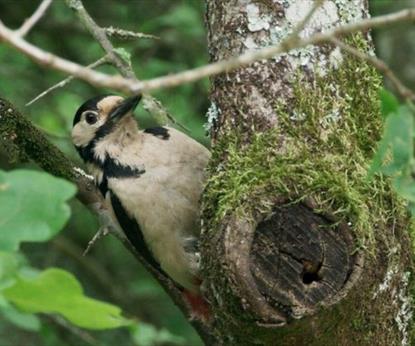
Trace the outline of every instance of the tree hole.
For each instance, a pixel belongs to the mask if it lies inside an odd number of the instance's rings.
[[[317,263],[317,264],[307,260],[303,260],[303,264],[302,281],[305,285],[309,285],[313,283],[313,282],[317,282],[321,280],[322,278],[319,273],[322,264],[321,262]]]

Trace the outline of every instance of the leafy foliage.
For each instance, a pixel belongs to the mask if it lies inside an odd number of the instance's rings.
[[[20,328],[30,331],[39,331],[41,328],[41,324],[40,320],[36,315],[29,313],[25,313],[18,310],[5,299],[1,296],[0,303],[0,313],[8,320],[12,323]]]
[[[386,175],[391,176],[393,185],[398,194],[407,200],[413,214],[415,211],[415,185],[414,170],[415,166],[414,149],[415,124],[414,120],[413,105],[409,104],[405,105],[400,105],[397,99],[391,94],[384,89],[381,94],[381,105],[382,113],[385,119],[384,132],[382,138],[379,142],[378,147],[373,159],[369,172],[370,177],[377,173],[382,173]]]
[[[51,265],[63,267],[75,273],[88,291],[97,296],[114,301],[126,311],[147,322],[127,327],[131,334],[119,329],[92,334],[98,344],[106,346],[118,344],[158,345],[180,343],[174,334],[182,334],[188,345],[199,345],[200,341],[184,319],[155,282],[117,242],[104,240],[95,246],[92,253],[86,258],[82,258],[82,251],[97,227],[96,221],[79,203],[71,202],[72,215],[65,230],[57,229],[51,214],[45,215],[44,236],[52,241],[42,242],[30,233],[8,242],[7,249],[20,247],[20,252],[0,252],[0,292],[14,285],[16,281],[34,279],[40,275],[29,264],[39,268]],[[121,49],[117,52],[130,60],[140,80],[201,65],[207,62],[206,40],[203,25],[203,11],[204,1],[165,1],[161,0],[145,1],[129,1],[105,0],[105,7],[102,0],[84,0],[85,6],[101,26],[111,25],[156,35],[160,40],[141,40],[126,42],[113,42]],[[63,1],[55,1],[46,15],[27,37],[29,41],[55,53],[86,65],[102,57],[102,49],[79,24],[65,6]],[[79,105],[86,99],[94,95],[112,91],[100,90],[76,80],[64,88],[57,90],[25,109],[25,113],[67,154],[76,158],[69,136],[73,114]],[[20,312],[0,293],[0,340],[5,344],[36,344],[44,346],[83,345],[88,343],[69,332],[64,333],[54,324],[33,314]],[[37,66],[25,57],[4,45],[0,44],[0,60],[8,63],[0,65],[0,93],[22,109],[28,101],[66,76]],[[207,106],[208,81],[197,83],[155,93],[158,97],[179,122],[191,129],[191,135],[207,144],[202,124]],[[18,6],[11,1],[0,0],[1,21],[13,28],[19,27],[25,18],[29,17],[38,5],[38,1],[20,0]],[[398,27],[397,34],[398,40],[387,40],[377,51],[393,57],[392,68],[395,72],[403,66],[403,54],[413,55],[412,37],[407,27],[406,49],[400,49],[403,30]],[[400,2],[372,1],[372,10],[381,7],[388,11]],[[141,126],[152,126],[151,120],[141,107],[136,114]],[[396,186],[402,190],[411,180],[407,174],[407,180],[395,181]],[[0,146],[0,168],[12,168],[3,158]],[[11,236],[0,227],[0,247],[4,237]],[[45,206],[49,201],[44,197],[34,204]],[[359,126],[363,137],[367,135],[363,121]],[[405,68],[404,79],[410,83],[411,75]],[[106,66],[99,68],[109,72],[115,72],[112,68]],[[1,201],[0,210],[6,211],[7,206]],[[25,333],[22,329],[39,331],[31,334]],[[364,89],[363,98],[366,100],[368,87]],[[234,195],[240,198],[239,190],[235,190]],[[62,33],[71,32],[62,40]],[[395,107],[392,98],[388,107]],[[60,198],[61,206],[65,206],[64,200]],[[343,185],[338,185],[341,195]],[[349,82],[355,83],[355,75]],[[311,166],[314,173],[318,168]],[[8,321],[19,327],[14,328]],[[29,186],[29,191],[37,190]],[[0,213],[0,226],[3,219]]]
[[[138,324],[140,325],[136,325],[131,328],[132,333],[132,337],[136,344],[142,346],[147,346],[167,344],[172,345],[184,345],[185,343],[184,338],[176,336],[172,334],[168,331],[166,329],[158,330],[153,326],[149,324],[143,323]]]
[[[389,175],[393,175],[404,170],[409,167],[413,156],[413,115],[407,106],[400,106],[392,112],[386,114],[385,127],[382,139],[379,143],[378,149],[372,163],[370,173],[375,172],[381,172]]]
[[[92,329],[102,329],[115,328],[132,323],[121,316],[121,309],[113,305],[101,302],[84,296],[82,288],[76,278],[71,274],[63,270],[55,268],[51,268],[42,272],[34,278],[17,278],[15,284],[3,291],[4,297],[24,311],[32,313],[58,313],[62,315],[75,325],[85,328]]]
[[[11,251],[17,250],[21,241],[46,241],[60,231],[69,218],[70,214],[70,210],[68,206],[65,202],[74,195],[76,190],[74,186],[68,182],[45,173],[26,170],[18,170],[10,172],[0,171],[0,250]]]
[[[102,329],[115,328],[133,323],[121,316],[121,309],[113,305],[101,302],[84,296],[81,286],[73,275],[61,269],[48,269],[40,273],[29,266],[23,254],[16,252],[21,242],[34,241],[38,242],[48,240],[59,232],[67,221],[70,215],[70,208],[65,202],[74,195],[76,190],[73,184],[43,172],[24,170],[17,170],[9,172],[0,171],[0,311],[3,316],[16,325],[27,330],[40,330],[40,321],[33,313],[59,313],[75,325],[85,328],[94,329]]]
[[[20,249],[20,253],[12,253],[18,267],[13,267],[13,259],[8,265],[9,271],[0,254],[0,272],[7,269],[10,274],[0,281],[0,290],[13,283],[20,271],[31,271],[30,264],[37,268],[52,266],[64,268],[74,273],[89,294],[113,302],[141,322],[132,326],[100,332],[88,332],[99,345],[129,344],[146,344],[151,345],[174,344],[178,334],[182,335],[181,342],[190,345],[200,345],[200,340],[176,307],[154,280],[118,242],[105,239],[96,245],[89,256],[83,258],[82,253],[98,226],[94,217],[77,202],[71,201],[72,214],[66,226],[59,229],[48,223],[58,222],[49,214],[44,216],[46,221],[43,226],[44,240],[25,228],[19,239],[8,240],[7,249]],[[156,35],[160,40],[143,39],[124,41],[112,39],[119,55],[131,64],[141,80],[202,65],[207,62],[205,31],[203,27],[203,1],[130,1],[106,0],[104,7],[101,0],[88,0],[83,3],[94,19],[102,26],[109,26]],[[28,107],[24,105],[44,90],[66,77],[60,73],[40,67],[5,45],[0,44],[0,60],[9,62],[0,66],[0,94],[14,102],[61,150],[74,159],[78,158],[69,137],[73,116],[78,106],[91,96],[114,91],[97,89],[81,81],[75,80],[63,88],[58,89]],[[102,57],[103,51],[86,30],[85,31],[63,1],[55,1],[46,14],[26,38],[31,42],[64,57],[86,65]],[[38,318],[33,314],[24,314],[3,297],[0,301],[15,311],[6,314],[6,306],[0,305],[0,344],[36,344],[44,346],[69,345],[82,345],[88,343],[71,332],[61,332],[61,327],[50,319]],[[207,140],[202,126],[204,113],[208,107],[208,85],[206,81],[158,92],[154,96],[161,100],[171,114],[182,124],[189,128],[192,136],[207,144]],[[17,5],[9,1],[0,1],[1,21],[15,29],[38,7],[38,1],[23,0]],[[38,333],[29,334],[22,331],[24,316],[38,320]],[[140,126],[146,127],[155,125],[144,109],[139,107],[136,113]],[[0,147],[0,169],[9,169],[17,167],[8,164]],[[36,195],[43,196],[35,203],[40,207],[52,202],[40,190]],[[112,67],[102,65],[99,69],[109,73],[116,73]],[[1,229],[0,234],[0,246],[9,235]],[[15,313],[19,313],[21,318],[14,318]],[[63,39],[63,33],[72,33]],[[26,330],[31,330],[28,322]],[[29,192],[36,187],[29,187]]]

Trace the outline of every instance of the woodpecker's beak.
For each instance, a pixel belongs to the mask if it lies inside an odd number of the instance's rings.
[[[111,121],[117,121],[122,118],[122,117],[135,109],[141,99],[141,95],[137,95],[126,99],[124,101],[111,111],[109,118]]]

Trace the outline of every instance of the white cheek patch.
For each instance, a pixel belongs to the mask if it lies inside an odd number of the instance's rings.
[[[83,116],[79,122],[73,127],[72,132],[72,140],[75,146],[83,147],[89,144],[95,137],[95,135],[99,128],[105,123],[105,119],[101,118],[94,124],[88,124],[85,120]]]
[[[85,146],[91,141],[92,141],[95,135],[96,129],[90,126],[86,126],[86,125],[83,121],[78,123],[77,123],[72,130],[72,140],[75,146],[81,147]]]

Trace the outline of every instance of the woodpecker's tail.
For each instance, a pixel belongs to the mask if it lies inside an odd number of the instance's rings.
[[[184,299],[187,301],[191,308],[191,318],[201,320],[208,323],[211,321],[212,315],[210,307],[207,301],[203,297],[203,296],[198,293],[194,293],[184,289],[183,293]]]

